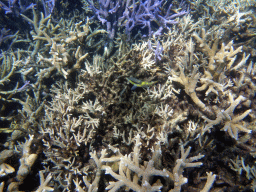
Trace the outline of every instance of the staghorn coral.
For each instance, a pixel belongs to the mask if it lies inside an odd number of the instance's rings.
[[[200,73],[198,72],[198,68],[197,66],[193,66],[193,70],[191,74],[188,76],[185,75],[183,67],[179,65],[180,74],[178,74],[174,71],[170,71],[172,75],[167,78],[172,82],[173,81],[174,81],[179,83],[184,86],[185,93],[190,97],[195,104],[197,106],[205,113],[209,116],[213,115],[212,114],[211,110],[200,100],[195,91],[199,89],[197,87],[196,89],[197,83],[200,77]],[[200,87],[199,88],[200,90]]]
[[[106,173],[106,174],[110,174],[113,177],[119,181],[115,182],[110,182],[106,189],[112,191],[116,191],[123,186],[127,186],[127,190],[131,189],[135,191],[154,191],[159,190],[163,187],[161,183],[157,183],[151,184],[150,181],[150,177],[156,176],[169,177],[169,176],[165,169],[163,170],[158,170],[154,168],[154,162],[155,161],[151,160],[148,162],[144,162],[144,166],[140,166],[139,164],[140,148],[141,143],[140,142],[140,137],[138,134],[135,139],[135,144],[133,153],[133,157],[131,154],[124,156],[120,158],[118,173],[119,171],[119,174],[115,173],[110,167],[105,167]],[[140,186],[139,184],[139,180],[141,184]]]
[[[227,88],[232,86],[233,85],[231,81],[229,81],[225,84],[222,84],[214,81],[213,78],[213,77],[210,72],[206,71],[205,72],[204,76],[200,78],[200,83],[202,84],[201,86],[196,88],[196,91],[202,91],[206,90],[205,94],[206,96],[210,94],[211,93],[216,93],[214,94],[219,95],[219,92],[224,93]]]
[[[46,178],[44,178],[44,176],[42,172],[42,171],[39,172],[40,176],[40,185],[36,191],[37,192],[49,191],[53,191],[54,189],[51,187],[47,186],[52,178],[51,174],[48,174]]]
[[[255,190],[254,168],[255,154],[255,53],[255,17],[253,7],[255,2],[242,0],[236,1],[189,1],[190,5],[176,1],[169,2],[161,1],[77,1],[72,3],[65,1],[47,1],[54,10],[48,10],[39,3],[36,9],[19,15],[23,20],[24,30],[17,31],[5,25],[3,21],[13,22],[12,17],[1,17],[0,22],[1,27],[10,29],[9,34],[15,34],[12,40],[3,41],[4,48],[1,54],[0,100],[1,104],[1,140],[0,147],[1,179],[0,190],[5,191],[168,191],[234,191],[239,184],[240,191]],[[242,174],[233,175],[235,170],[242,170]],[[189,13],[185,11],[186,7],[190,7]],[[6,10],[0,10],[1,15]],[[28,136],[33,135],[33,139]]]
[[[237,140],[238,140],[238,135],[239,131],[242,131],[247,133],[251,133],[251,130],[247,129],[240,121],[244,119],[252,110],[250,109],[247,110],[240,115],[234,117],[234,111],[238,104],[246,99],[245,97],[241,96],[240,96],[234,100],[231,94],[229,94],[230,106],[224,111],[222,111],[217,114],[217,118],[215,120],[211,120],[203,116],[202,118],[203,118],[209,123],[205,126],[204,131],[209,131],[213,126],[221,123],[224,122],[224,127],[222,128],[225,132],[226,130],[230,136]]]
[[[141,29],[147,28],[148,30],[147,34],[150,36],[154,35],[159,36],[165,28],[169,29],[169,25],[177,24],[176,18],[183,16],[187,13],[185,5],[182,10],[178,12],[172,13],[172,4],[168,3],[164,3],[160,0],[146,1],[145,2],[132,0],[122,1],[118,0],[114,1],[108,1],[100,0],[102,1],[83,0],[83,2],[86,6],[84,8],[92,10],[94,15],[102,24],[106,24],[107,30],[109,34],[109,38],[113,39],[115,36],[115,32],[119,29],[125,27],[125,32],[129,39],[131,38],[131,34],[136,27],[143,28]],[[164,6],[168,9],[164,13],[160,8],[160,6]]]
[[[236,66],[232,67],[236,59],[236,55],[240,52],[242,51],[242,46],[241,46],[234,50],[233,43],[233,41],[230,41],[226,46],[223,42],[219,51],[217,47],[218,45],[218,39],[216,39],[213,43],[212,47],[209,46],[209,44],[206,44],[206,33],[204,29],[202,29],[202,38],[199,37],[197,33],[194,33],[193,36],[199,43],[199,46],[202,47],[204,52],[207,53],[209,61],[207,65],[208,65],[209,72],[210,71],[216,75],[216,70],[218,74],[222,69],[229,70],[235,69],[236,70],[240,68],[248,59],[250,55],[246,56],[244,52],[243,57],[242,59]],[[228,62],[226,63],[224,65],[224,62]]]
[[[166,182],[170,182],[169,179],[173,180],[174,184],[174,188],[169,192],[180,191],[181,186],[187,182],[187,179],[183,177],[182,173],[184,168],[193,167],[197,167],[202,164],[199,162],[193,162],[203,157],[203,155],[199,155],[187,159],[191,148],[188,148],[185,152],[183,146],[181,146],[181,158],[176,160],[176,164],[173,169],[172,173],[165,170],[158,170],[153,167],[161,167],[161,160],[158,159],[161,157],[161,148],[159,143],[155,145],[155,147],[152,151],[152,159],[147,162],[145,162],[141,166],[140,159],[140,154],[141,146],[140,137],[138,134],[135,138],[135,143],[134,148],[132,153],[124,155],[120,153],[119,149],[109,146],[109,147],[114,154],[110,157],[107,157],[106,150],[102,150],[100,158],[97,157],[95,153],[90,153],[96,164],[97,169],[96,173],[96,177],[92,183],[92,184],[89,183],[86,176],[83,177],[83,182],[87,187],[89,191],[94,191],[98,189],[99,177],[99,173],[105,169],[105,174],[109,174],[118,181],[110,181],[106,189],[110,191],[117,191],[121,188],[126,187],[126,190],[131,189],[134,191],[156,191],[160,190],[163,186],[160,180],[157,180],[152,186],[150,177],[151,178],[156,175],[165,178]],[[211,187],[214,180],[216,176],[211,173],[207,173],[208,176],[207,183],[202,191],[208,191]],[[78,191],[83,192],[84,190],[79,184],[78,180],[74,181]],[[119,166],[112,166],[116,164]],[[116,167],[118,167],[116,171]]]
[[[45,135],[44,145],[47,146],[47,151],[44,152],[47,158],[44,164],[53,163],[52,173],[53,179],[59,182],[61,187],[63,186],[67,187],[68,183],[72,181],[72,177],[68,180],[64,179],[66,175],[70,174],[79,167],[81,162],[76,160],[76,157],[72,158],[69,157],[70,152],[76,154],[78,154],[81,149],[88,145],[92,147],[92,143],[88,144],[94,139],[94,135],[99,125],[99,118],[94,117],[90,114],[100,113],[98,115],[102,112],[102,108],[97,101],[97,100],[93,103],[89,101],[82,104],[81,108],[77,108],[78,104],[85,96],[87,92],[86,86],[81,84],[74,90],[68,89],[66,84],[64,87],[54,87],[53,90],[56,99],[51,102],[49,106],[46,106],[46,119],[44,119],[44,123],[41,129],[41,133]],[[67,150],[58,152],[57,148],[63,148],[64,146]],[[80,114],[77,118],[73,115],[77,113]],[[64,88],[64,93],[61,91],[63,90],[59,88]],[[64,117],[66,120],[62,121]],[[64,180],[60,179],[63,178]]]

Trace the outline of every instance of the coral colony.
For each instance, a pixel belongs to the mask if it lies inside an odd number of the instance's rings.
[[[157,191],[172,192],[188,191],[193,192],[224,191],[256,191],[256,57],[256,0],[196,0],[188,1],[156,0],[79,0],[75,1],[61,0],[0,0],[0,136],[0,191],[37,191],[77,191],[81,192],[124,191],[151,192]]]

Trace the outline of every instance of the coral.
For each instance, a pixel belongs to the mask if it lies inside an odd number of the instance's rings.
[[[0,47],[1,45],[1,44],[7,41],[7,40],[15,38],[15,37],[17,34],[12,35],[8,34],[10,30],[8,30],[4,28],[2,30],[1,28],[0,35]]]
[[[199,108],[204,109],[206,108],[205,104],[198,98],[195,91],[197,82],[199,78],[199,73],[197,72],[198,68],[197,66],[194,66],[193,70],[190,77],[186,76],[182,67],[183,66],[179,66],[180,72],[180,74],[178,75],[174,73],[172,77],[170,76],[169,75],[169,80],[171,81],[175,81],[180,83],[180,84],[184,86],[184,89],[186,93],[190,96],[193,101]]]
[[[218,73],[220,69],[219,70],[220,66],[223,70],[224,67],[227,69],[225,70],[232,69],[239,69],[248,59],[250,55],[249,55],[245,57],[245,52],[242,59],[236,66],[232,67],[236,59],[237,52],[238,53],[242,51],[242,46],[241,46],[234,50],[233,46],[233,41],[230,41],[226,46],[223,42],[221,46],[221,47],[218,51],[218,43],[219,39],[216,39],[213,43],[212,47],[211,48],[209,44],[206,44],[206,33],[204,29],[202,29],[202,37],[199,37],[197,33],[194,33],[193,36],[199,43],[199,46],[202,47],[204,52],[207,53],[209,61],[208,65],[208,69],[212,72],[214,71]],[[224,61],[228,63],[223,66]]]
[[[17,55],[13,52],[9,53],[2,53],[2,57],[1,58],[2,62],[1,67],[1,77],[0,84],[2,85],[7,82],[10,81],[10,77],[14,74],[15,70],[15,68],[19,66],[22,62],[19,57],[19,54],[17,59]],[[2,91],[2,94],[6,92]]]
[[[30,136],[29,140],[28,140],[23,144],[22,151],[22,156],[20,159],[20,165],[15,178],[16,178],[16,181],[12,182],[8,187],[8,191],[13,191],[18,190],[18,186],[23,183],[24,180],[30,172],[32,167],[36,160],[38,156],[37,154],[33,153],[32,153],[30,149],[32,144],[33,138],[35,136]]]
[[[163,13],[160,8],[163,4],[163,1],[159,0],[147,1],[143,2],[141,1],[136,2],[135,0],[131,1],[131,0],[122,1],[118,0],[114,1],[106,1],[101,0],[94,2],[91,0],[85,0],[83,4],[88,4],[93,13],[98,19],[102,24],[106,24],[107,30],[111,39],[114,38],[117,27],[125,27],[125,32],[129,39],[134,28],[138,26],[143,29],[147,27],[149,36],[156,35],[156,36],[161,35],[163,29],[168,28],[172,24],[176,24],[175,18],[182,16],[189,12],[185,10],[181,10],[180,12],[172,14],[171,12],[172,4],[163,6],[168,6],[168,10]],[[157,26],[156,30],[152,30],[155,23]],[[97,3],[99,6],[97,9]],[[113,20],[109,19],[113,17]],[[122,11],[121,15],[117,15],[121,13]]]
[[[105,174],[109,174],[117,180],[116,182],[111,181],[106,189],[110,191],[117,191],[120,187],[126,186],[126,190],[131,189],[134,191],[158,191],[163,187],[160,181],[158,179],[155,184],[151,184],[151,177],[156,176],[160,176],[166,179],[167,182],[169,182],[169,176],[174,183],[174,188],[169,192],[180,191],[182,185],[187,183],[187,179],[183,177],[182,173],[184,168],[193,167],[197,167],[202,164],[199,162],[193,162],[203,157],[203,155],[199,155],[187,159],[191,148],[188,148],[185,152],[183,146],[181,146],[181,158],[176,160],[176,164],[173,170],[173,174],[164,169],[160,170],[153,168],[161,166],[161,161],[158,159],[161,158],[161,148],[159,143],[155,145],[155,149],[153,149],[152,159],[147,162],[144,162],[143,165],[140,165],[140,154],[141,146],[140,137],[138,134],[135,138],[135,143],[134,147],[133,152],[128,155],[124,155],[120,154],[119,150],[115,148],[111,147],[110,148],[116,155],[109,158],[105,158],[105,151],[102,151],[100,160],[95,157],[95,153],[91,155],[96,163],[98,169],[100,168],[105,170]],[[208,191],[211,187],[214,180],[216,176],[211,173],[207,173],[208,176],[207,183],[202,191]],[[119,165],[117,174],[110,166],[101,165],[107,162],[118,162]],[[86,178],[82,178],[86,184],[86,185],[91,187],[94,185],[88,185]],[[75,186],[79,186],[77,181]],[[96,188],[94,188],[88,188],[92,190]],[[78,190],[82,192],[82,189]],[[95,179],[93,183],[97,180]]]
[[[56,99],[51,102],[49,106],[46,106],[46,117],[44,120],[44,124],[41,130],[42,134],[46,135],[48,138],[43,141],[45,146],[47,146],[47,151],[45,151],[45,155],[50,158],[44,163],[50,162],[54,164],[53,171],[54,169],[53,176],[54,180],[58,180],[61,185],[67,185],[66,181],[61,181],[60,176],[63,175],[63,177],[74,169],[79,168],[79,161],[77,162],[75,157],[71,158],[65,155],[66,153],[68,155],[70,150],[73,151],[74,155],[79,152],[80,148],[82,148],[90,143],[93,138],[95,132],[99,125],[99,118],[94,117],[93,118],[91,114],[99,113],[99,117],[102,109],[97,100],[93,103],[90,101],[83,103],[80,109],[76,107],[78,104],[84,97],[87,91],[86,86],[81,84],[74,90],[68,89],[66,84],[64,87],[64,93],[62,93],[62,89],[58,87],[54,87],[53,90]],[[57,152],[55,148],[62,148],[65,147],[67,151]],[[82,114],[77,118],[71,115],[73,113],[77,113]],[[62,121],[64,117],[66,120]],[[52,128],[48,127],[52,125]]]
[[[139,134],[135,139],[135,144],[133,153],[132,157],[131,154],[121,157],[120,159],[118,173],[119,171],[119,174],[115,173],[110,167],[105,167],[106,173],[106,174],[110,174],[113,177],[119,181],[115,182],[110,182],[106,189],[112,191],[116,191],[123,186],[127,186],[127,190],[131,189],[135,191],[154,191],[159,190],[163,187],[161,183],[157,183],[151,184],[150,181],[150,177],[155,176],[169,177],[168,173],[164,170],[158,170],[154,168],[154,162],[155,161],[151,160],[148,162],[144,162],[144,166],[140,166],[139,164],[140,144],[141,146]],[[140,186],[139,184],[139,180],[141,184]]]
[[[205,126],[204,131],[204,132],[207,131],[215,125],[219,124],[223,122],[224,122],[224,127],[222,128],[225,132],[226,130],[230,136],[237,140],[239,131],[242,131],[247,133],[251,133],[251,130],[247,129],[240,121],[244,119],[251,111],[251,109],[249,109],[244,112],[240,115],[238,116],[234,116],[234,111],[238,104],[246,99],[245,97],[241,96],[240,96],[234,100],[234,99],[231,94],[229,94],[230,106],[224,111],[222,111],[217,114],[217,118],[215,120],[211,120],[203,116],[203,118],[209,123]]]
[[[181,191],[181,186],[189,181],[182,175],[184,168],[195,167],[202,165],[202,163],[200,162],[192,162],[195,161],[205,156],[199,154],[199,155],[193,157],[187,158],[191,149],[190,146],[185,152],[183,146],[181,146],[181,158],[176,160],[176,164],[174,168],[173,167],[173,172],[170,176],[171,178],[174,182],[174,189],[173,189],[168,192],[177,192]],[[206,185],[202,191],[208,191],[211,187],[215,179],[216,175],[214,175],[211,173],[207,173],[208,176]]]
[[[219,92],[224,93],[225,89],[229,88],[227,87],[232,87],[232,85],[233,85],[231,81],[229,81],[225,84],[222,84],[214,81],[212,76],[210,72],[206,71],[205,72],[204,76],[200,78],[200,80],[201,86],[196,88],[196,91],[201,91],[206,90],[205,94],[206,96],[211,93],[216,93],[214,94],[219,95]]]
[[[0,177],[7,176],[5,175],[10,174],[14,172],[15,170],[13,167],[5,163],[2,163],[0,166],[0,171],[1,169],[0,173]]]
[[[44,7],[44,14],[46,17],[50,15],[53,11],[55,6],[55,0],[46,0],[48,1],[43,0],[42,3]]]
[[[28,5],[27,1],[26,4],[29,6],[24,5],[22,5],[22,1],[20,0],[19,1],[13,0],[9,0],[8,1],[7,0],[8,6],[2,2],[0,0],[1,9],[2,7],[5,12],[5,14],[9,14],[12,13],[16,15],[19,15],[19,13],[22,13],[28,10],[28,9],[32,9],[36,4],[32,3],[29,5]]]
[[[53,191],[55,190],[51,187],[46,186],[48,185],[52,177],[51,174],[48,174],[46,178],[44,178],[44,176],[42,172],[42,171],[39,172],[40,176],[40,185],[36,191],[37,192],[49,191]]]
[[[246,175],[246,177],[248,180],[252,180],[251,189],[254,190],[255,190],[256,186],[255,185],[256,172],[255,165],[251,166],[251,168],[249,164],[245,165],[244,158],[242,157],[237,156],[235,161],[231,159],[231,163],[229,163],[230,168],[236,172],[239,177],[241,177],[241,175],[244,171]]]
[[[1,48],[0,61],[0,179],[0,191],[161,191],[165,192],[194,191],[236,191],[238,186],[241,191],[255,190],[255,162],[256,140],[255,128],[256,110],[255,95],[256,91],[255,64],[255,1],[209,0],[179,1],[147,0],[84,0],[71,2],[67,0],[60,1],[48,0],[28,2],[3,0],[0,4],[0,44]]]

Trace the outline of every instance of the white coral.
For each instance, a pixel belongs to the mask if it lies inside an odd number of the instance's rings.
[[[224,124],[224,128],[223,126],[222,130],[227,131],[229,135],[233,138],[237,140],[238,138],[238,132],[240,131],[248,133],[251,133],[251,130],[247,129],[241,122],[251,111],[251,109],[246,110],[245,112],[240,115],[236,116],[233,114],[234,110],[240,102],[244,101],[247,99],[245,97],[241,96],[240,96],[234,100],[232,95],[230,94],[229,93],[229,97],[231,104],[227,109],[222,111],[218,113],[216,118],[215,120],[211,120],[204,116],[202,117],[209,123],[205,126],[204,131],[210,131],[210,127],[211,128],[215,125],[219,124],[223,122]]]
[[[139,158],[140,150],[141,146],[140,137],[141,136],[137,135],[135,141],[136,139],[135,143],[134,152],[128,155],[125,155],[120,158],[119,167],[119,173],[115,173],[111,168],[107,166],[105,169],[106,170],[106,174],[109,174],[117,180],[116,182],[110,182],[106,189],[111,191],[112,192],[116,191],[122,187],[122,186],[126,186],[126,187],[135,191],[147,192],[160,190],[162,188],[162,184],[157,182],[153,185],[150,181],[150,177],[155,176],[169,177],[169,176],[166,170],[158,170],[154,168],[154,162],[155,161],[151,160],[148,162],[144,162],[144,166],[139,164],[140,160],[140,156]],[[155,150],[159,155],[159,149]]]

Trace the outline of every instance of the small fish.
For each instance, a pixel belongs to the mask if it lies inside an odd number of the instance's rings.
[[[127,79],[132,85],[133,83],[133,88],[132,86],[131,90],[134,90],[138,87],[142,87],[144,88],[152,85],[158,82],[156,81],[149,82],[145,81],[142,81],[133,77],[128,77]]]

